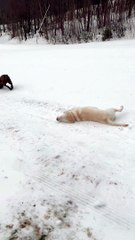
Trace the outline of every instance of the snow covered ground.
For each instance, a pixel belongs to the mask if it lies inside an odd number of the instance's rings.
[[[14,90],[10,91],[6,88],[0,90],[0,181],[0,240],[47,240],[131,240],[135,240],[135,121],[135,40],[123,40],[110,42],[63,46],[39,45],[32,45],[0,44],[0,60],[1,74],[8,73],[14,84]],[[56,121],[56,117],[65,110],[75,106],[86,106],[95,106],[103,108],[124,106],[124,112],[118,115],[117,121],[129,123],[128,128],[115,127],[89,122],[83,122],[72,124],[61,124]]]

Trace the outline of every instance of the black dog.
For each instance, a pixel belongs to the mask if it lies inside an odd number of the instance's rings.
[[[0,80],[0,88],[3,88],[4,86],[10,89],[11,91],[13,88],[13,84],[9,76],[5,74],[3,75],[1,75]],[[10,85],[9,87],[7,84],[7,83]]]

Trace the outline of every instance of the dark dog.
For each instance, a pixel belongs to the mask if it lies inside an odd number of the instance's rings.
[[[0,80],[0,88],[3,88],[4,86],[10,89],[11,91],[13,88],[13,84],[9,76],[5,74],[3,75],[1,75]],[[6,85],[8,84],[11,86]]]

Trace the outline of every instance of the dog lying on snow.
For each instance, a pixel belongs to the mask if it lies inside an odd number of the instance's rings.
[[[127,127],[128,125],[129,124],[121,123],[116,123],[114,122],[115,118],[115,114],[116,112],[120,112],[123,110],[123,106],[122,105],[119,109],[115,108],[111,108],[104,110],[99,109],[95,107],[82,107],[74,108],[65,112],[60,116],[59,116],[55,119],[60,122],[71,123],[82,121],[92,121],[101,123],[106,124],[108,124],[114,126],[118,126]]]
[[[13,89],[13,84],[9,76],[5,74],[3,75],[1,75],[0,80],[0,88],[3,88],[5,86],[11,90]],[[8,84],[11,86],[6,85]]]

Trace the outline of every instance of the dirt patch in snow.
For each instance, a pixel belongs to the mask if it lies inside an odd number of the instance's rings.
[[[43,213],[42,218],[38,216],[36,211],[34,210],[38,207],[35,203],[33,206],[33,213],[27,209],[23,211],[18,213],[14,222],[10,223],[5,226],[5,230],[8,231],[9,235],[8,240],[45,240],[56,239],[60,239],[59,235],[61,234],[61,230],[62,231],[66,233],[67,229],[69,233],[72,234],[72,217],[77,211],[77,206],[70,200],[66,202],[67,203],[56,205],[51,205],[47,202],[47,208],[45,212]]]

